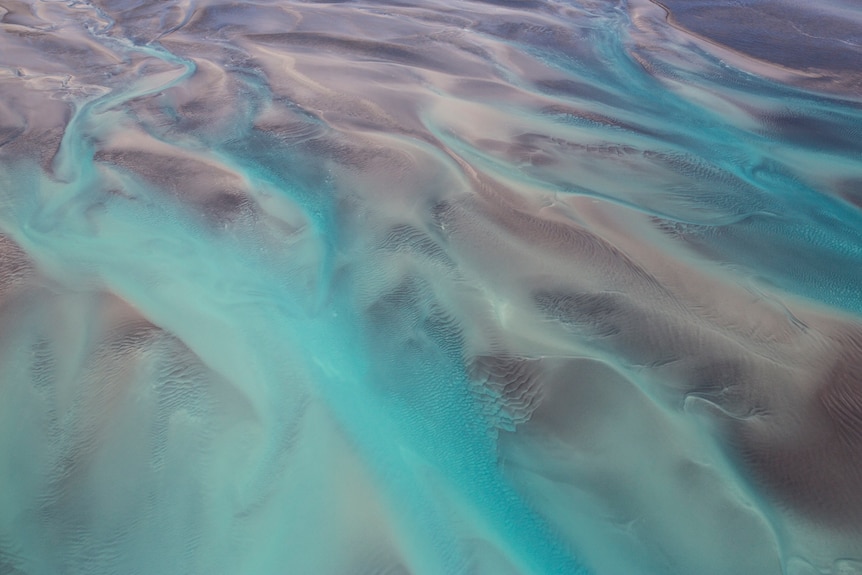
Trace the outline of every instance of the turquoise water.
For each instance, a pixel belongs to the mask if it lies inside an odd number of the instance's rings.
[[[0,0],[0,501],[0,574],[669,575],[862,574],[862,101],[857,60],[862,42],[862,13],[853,3],[584,1],[434,2],[74,2]]]

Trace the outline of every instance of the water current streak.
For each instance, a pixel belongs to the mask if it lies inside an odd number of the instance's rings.
[[[0,1],[0,574],[151,574],[682,575],[862,573],[862,144],[862,97],[858,61],[862,15],[849,0],[821,3],[648,0],[347,2],[256,1]]]

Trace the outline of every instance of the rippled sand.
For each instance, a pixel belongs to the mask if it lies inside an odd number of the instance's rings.
[[[0,574],[453,575],[769,575],[862,574],[862,14],[854,0],[734,2],[724,0],[327,2],[0,1]]]

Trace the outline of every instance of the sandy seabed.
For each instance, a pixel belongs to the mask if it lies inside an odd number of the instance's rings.
[[[0,0],[0,575],[544,575],[862,575],[862,14],[855,2],[576,0],[373,2],[95,0],[91,2]]]

